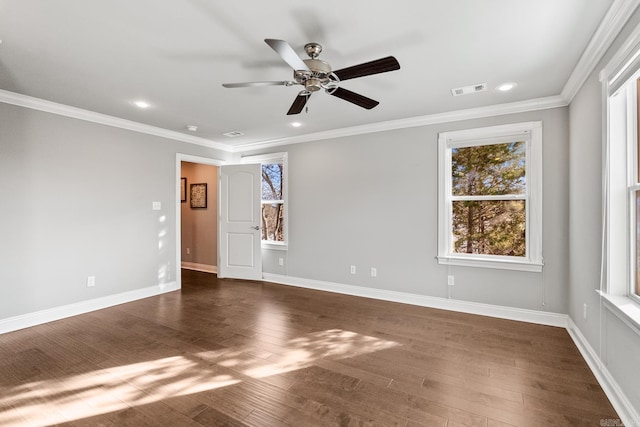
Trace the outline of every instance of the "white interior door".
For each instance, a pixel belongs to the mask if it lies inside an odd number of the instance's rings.
[[[220,166],[219,213],[219,252],[218,277],[257,280],[262,279],[261,240],[261,198],[260,194],[261,182],[261,166],[257,164],[245,164],[241,165]]]

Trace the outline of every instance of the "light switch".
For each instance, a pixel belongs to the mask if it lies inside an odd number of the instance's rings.
[[[161,202],[157,201],[153,201],[155,202],[152,202],[152,210],[161,210]]]

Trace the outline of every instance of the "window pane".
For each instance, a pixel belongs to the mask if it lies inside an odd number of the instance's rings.
[[[269,163],[267,164],[262,164],[262,200],[282,200],[283,198],[282,193],[283,163]]]
[[[524,194],[526,190],[525,173],[525,154],[526,144],[522,141],[506,143],[465,147],[452,149],[451,157],[452,165],[452,194],[458,196]]]
[[[635,276],[634,291],[636,295],[640,295],[640,191],[636,191],[635,222]]]
[[[262,203],[262,240],[273,241],[284,241],[284,223],[283,219],[284,207],[283,203]]]
[[[640,78],[636,82],[636,116],[637,122],[636,120],[637,131],[636,136],[640,135]],[[636,138],[636,172],[637,174],[636,179],[640,184],[640,138]]]
[[[517,200],[513,201],[453,201],[453,208],[452,226],[453,234],[453,252],[488,255],[518,256],[522,257],[526,256],[525,205],[525,200]]]

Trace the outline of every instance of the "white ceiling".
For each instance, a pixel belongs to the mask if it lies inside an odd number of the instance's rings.
[[[208,0],[0,0],[0,89],[26,95],[236,146],[407,118],[555,96],[561,93],[587,46],[614,0],[402,0],[375,2],[365,0],[305,2],[291,0],[227,2]],[[342,82],[341,86],[381,102],[375,109],[367,110],[321,92],[315,93],[308,104],[308,112],[295,116],[285,115],[301,86],[223,89],[221,83],[269,80],[292,80],[292,69],[264,42],[265,38],[285,39],[304,59],[303,45],[311,40],[323,44],[324,50],[320,57],[338,69],[390,55],[397,57],[401,70]],[[488,91],[453,98],[451,88],[486,82]],[[517,81],[518,87],[506,94],[495,89],[501,82]],[[152,104],[143,111],[131,104],[140,98]],[[221,134],[231,131],[244,132],[244,136],[229,139]],[[198,125],[196,134],[186,130],[186,125]],[[297,129],[289,125],[296,119],[303,124]]]

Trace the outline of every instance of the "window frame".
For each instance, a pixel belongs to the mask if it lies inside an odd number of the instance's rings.
[[[606,239],[606,271],[605,282],[602,291],[609,295],[626,297],[640,305],[640,296],[636,292],[635,278],[638,271],[636,260],[637,242],[634,236],[636,229],[636,217],[640,212],[637,208],[635,196],[640,190],[638,151],[638,118],[639,104],[638,93],[640,74],[640,66],[624,83],[620,84],[612,91],[606,89],[607,129],[605,163],[606,209],[605,231]],[[623,164],[624,168],[617,166],[612,169],[611,164]]]
[[[636,207],[632,198],[638,186],[638,142],[638,109],[639,111],[637,87],[640,76],[640,26],[633,31],[607,64],[600,72],[599,78],[602,85],[603,190],[602,197],[603,205],[602,256],[601,279],[599,292],[605,307],[636,332],[640,336],[640,298],[635,292],[634,285],[636,240],[634,236]]]
[[[288,153],[284,152],[273,153],[257,155],[241,156],[241,163],[246,164],[259,164],[282,163],[283,167],[282,184],[282,191],[283,217],[283,242],[265,240],[261,240],[261,245],[262,249],[269,249],[287,251],[289,243],[289,224],[288,220],[289,214],[288,187]],[[263,203],[262,196],[260,198],[262,205]],[[262,184],[262,176],[261,178],[261,186]]]
[[[638,158],[638,152],[639,136],[638,127],[640,123],[638,116],[640,109],[638,94],[640,75],[640,67],[624,86],[627,91],[627,109],[626,113],[627,119],[627,185],[628,203],[627,220],[629,233],[627,238],[629,251],[628,253],[629,275],[627,282],[627,296],[640,305],[640,296],[637,290],[637,284],[634,278],[637,278],[638,271],[637,258],[637,252],[640,248],[636,248],[637,242],[637,236],[634,238],[635,233],[637,233],[637,216],[640,212],[637,207],[637,203],[636,194],[640,194],[640,162]]]
[[[455,131],[441,132],[438,137],[438,169],[439,173],[438,198],[438,254],[437,259],[440,264],[486,268],[516,270],[534,272],[541,272],[543,267],[542,246],[542,122],[535,121]],[[452,148],[458,148],[511,142],[516,139],[525,141],[526,191],[525,196],[517,199],[525,200],[526,212],[526,256],[522,257],[491,255],[453,253],[453,237],[452,210],[453,203],[452,186],[452,170],[451,152]],[[507,200],[509,196],[501,199]]]

